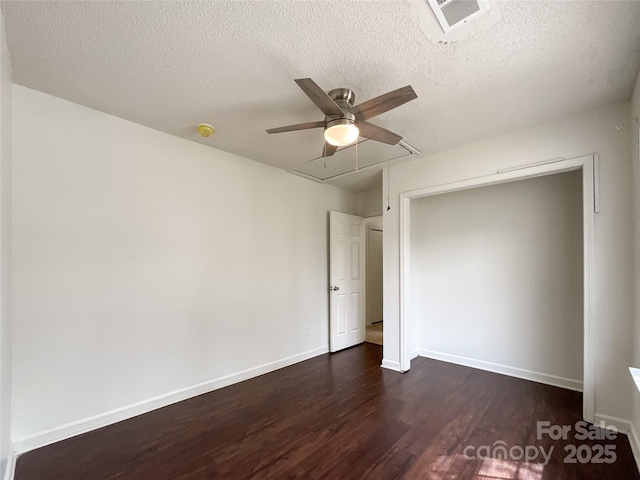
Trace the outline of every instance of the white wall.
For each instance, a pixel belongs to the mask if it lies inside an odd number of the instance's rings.
[[[411,202],[411,295],[417,312],[420,354],[431,357],[523,375],[572,388],[581,388],[583,372],[583,285],[582,176],[580,170],[532,179],[416,199]]]
[[[4,18],[0,12],[0,194],[0,475],[4,476],[11,447],[11,370],[12,366],[11,341],[11,183],[12,153],[12,95],[11,68],[5,33]]]
[[[631,387],[627,368],[633,357],[632,324],[631,211],[631,182],[629,129],[617,129],[616,125],[630,118],[630,104],[624,103],[567,117],[536,127],[428,157],[423,157],[390,166],[391,211],[384,210],[384,301],[385,333],[384,356],[385,364],[390,366],[399,361],[399,208],[398,201],[400,192],[448,183],[495,173],[499,169],[542,161],[559,157],[574,158],[593,153],[600,155],[600,181],[601,211],[595,218],[595,246],[594,337],[597,341],[595,347],[595,407],[597,413],[628,419],[631,415]],[[416,337],[415,325],[408,325],[408,338]],[[387,181],[385,177],[383,195],[386,199]]]
[[[365,229],[368,231],[369,226],[371,226],[375,228],[382,229],[383,227],[383,219],[382,215],[378,215],[380,216],[369,217],[364,220]]]
[[[13,281],[14,305],[14,437],[18,442],[31,435],[184,388],[289,357],[323,353],[328,346],[328,210],[355,212],[355,195],[326,185],[316,184],[271,167],[166,134],[16,85],[14,89]],[[36,122],[47,128],[34,129]]]
[[[382,210],[382,188],[356,194],[356,203],[357,215],[365,217],[381,216]]]

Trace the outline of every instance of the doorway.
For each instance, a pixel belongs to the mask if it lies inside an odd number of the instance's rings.
[[[331,211],[329,217],[329,350],[335,352],[366,342],[383,346],[383,258],[382,215],[365,218],[339,212]]]
[[[364,266],[365,250],[364,218],[331,210],[329,214],[329,290],[330,294],[329,327],[329,348],[332,353],[363,343],[365,338]]]
[[[593,352],[593,297],[594,267],[593,263],[594,237],[594,216],[599,209],[599,203],[597,183],[597,155],[590,155],[570,160],[559,160],[502,171],[492,175],[442,185],[423,188],[400,193],[400,233],[399,240],[400,254],[399,331],[400,341],[399,370],[408,372],[413,352],[417,352],[416,332],[418,323],[417,315],[410,308],[410,265],[411,253],[410,249],[411,227],[411,200],[427,196],[504,183],[574,170],[582,170],[583,249],[583,334],[584,338],[583,345],[583,418],[591,423],[595,422],[595,371]]]
[[[418,332],[419,356],[440,360],[582,392],[583,376],[583,321],[582,186],[581,170],[562,173],[412,200],[411,277],[413,309],[419,317]]]
[[[365,342],[371,343],[379,345],[383,345],[383,271],[382,267],[383,255],[382,247],[383,235],[383,231],[381,227],[382,221],[382,217],[373,217],[364,221],[368,223],[367,234],[367,240],[366,283],[366,329]]]

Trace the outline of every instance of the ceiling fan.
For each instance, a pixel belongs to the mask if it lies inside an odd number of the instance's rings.
[[[383,128],[365,121],[404,104],[416,98],[417,94],[410,85],[384,94],[355,106],[355,95],[352,90],[345,88],[334,89],[326,93],[310,78],[294,80],[304,92],[325,115],[325,120],[292,125],[265,130],[270,134],[324,127],[325,142],[322,157],[333,155],[339,147],[348,145],[356,141],[359,136],[391,145],[398,144],[402,137]]]

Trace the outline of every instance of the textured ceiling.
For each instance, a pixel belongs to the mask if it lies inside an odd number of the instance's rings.
[[[320,1],[237,1],[185,2],[3,1],[14,82],[164,131],[288,170],[317,157],[322,147],[322,129],[273,135],[263,132],[267,128],[322,119],[322,115],[294,82],[294,78],[311,77],[326,90],[347,86],[356,92],[356,103],[411,83],[419,98],[371,121],[402,135],[408,143],[428,154],[533,125],[561,115],[630,99],[640,62],[640,1],[524,1],[490,2],[490,13],[445,36],[425,1]],[[213,123],[218,131],[206,140],[195,134],[196,123]],[[334,184],[357,191],[373,187],[362,182],[371,176],[361,175],[362,181],[352,179]]]

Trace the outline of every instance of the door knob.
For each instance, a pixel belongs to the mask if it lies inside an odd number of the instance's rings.
[[[329,290],[332,291],[338,291],[339,289],[339,287],[335,286],[337,287],[330,287]]]

